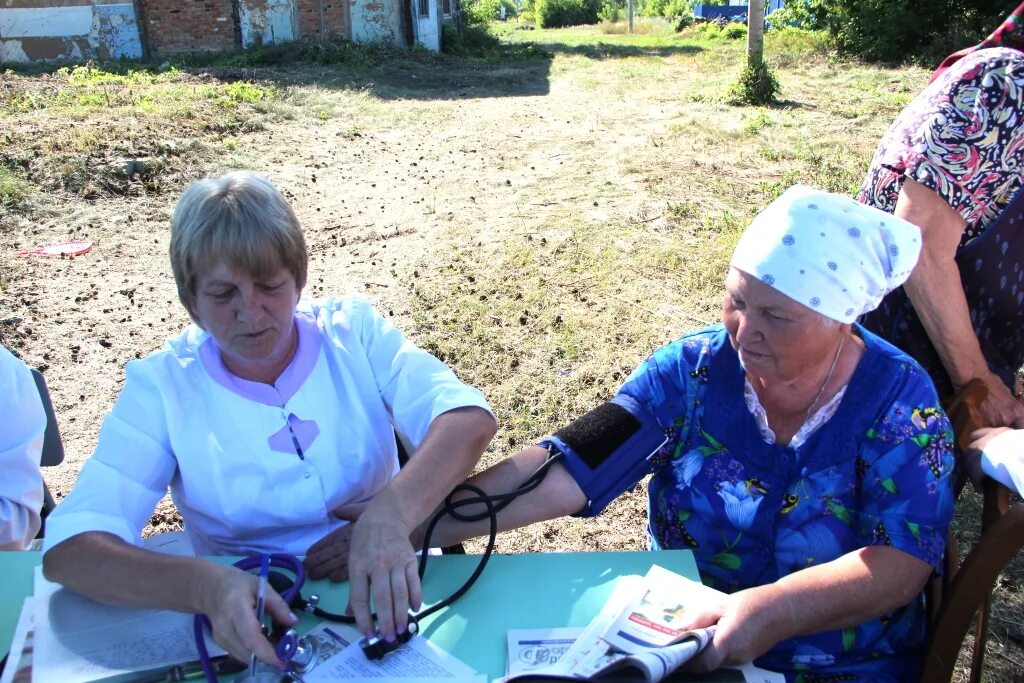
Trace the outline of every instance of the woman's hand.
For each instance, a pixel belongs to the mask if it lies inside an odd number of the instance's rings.
[[[717,625],[715,635],[706,648],[684,666],[685,670],[698,673],[713,671],[723,666],[743,664],[761,656],[777,643],[793,635],[792,626],[793,620],[786,596],[774,584],[770,584],[741,591],[724,597],[722,601],[699,612],[680,626],[685,629],[698,628]]]
[[[988,393],[985,399],[979,407],[979,417],[984,427],[1011,427],[1024,428],[1024,405],[1015,397],[998,376],[991,372],[982,379],[988,389]]]
[[[248,662],[253,653],[260,661],[282,670],[286,664],[276,656],[275,649],[263,634],[262,627],[256,619],[256,608],[259,579],[255,575],[230,566],[210,563],[199,584],[199,600],[203,612],[211,621],[214,640],[232,656],[242,662]],[[281,597],[268,585],[265,594],[265,611],[275,621],[290,627],[299,621]]]
[[[326,577],[335,582],[343,581],[349,577],[349,557],[353,524],[348,524],[330,532],[308,548],[303,564],[311,579],[321,579]],[[357,521],[367,506],[366,502],[357,504],[343,505],[336,508],[331,512],[337,518],[351,522]]]
[[[347,557],[350,587],[348,611],[355,616],[358,627],[368,636],[374,632],[371,608],[371,594],[379,631],[386,640],[393,642],[397,634],[406,631],[409,609],[418,610],[422,602],[422,591],[417,569],[417,557],[410,541],[411,530],[394,514],[395,506],[387,501],[389,491],[380,493],[369,505],[339,508],[335,514],[353,516],[357,521],[344,528],[352,530],[347,536],[340,534],[333,540],[336,554],[329,564],[336,564],[341,553],[338,547],[343,537],[348,539]]]

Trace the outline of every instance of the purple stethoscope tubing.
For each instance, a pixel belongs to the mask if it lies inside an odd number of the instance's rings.
[[[301,561],[295,556],[282,553],[269,554],[269,566],[286,570],[295,575],[295,581],[280,595],[289,606],[300,592],[305,580],[305,571]],[[217,683],[218,679],[212,665],[205,639],[205,633],[213,628],[209,618],[204,614],[195,614],[193,626],[199,660],[208,683]],[[295,653],[297,646],[294,638],[284,638],[278,645],[277,655],[286,661]],[[249,571],[260,568],[262,561],[262,555],[255,555],[238,560],[233,566],[244,571]]]

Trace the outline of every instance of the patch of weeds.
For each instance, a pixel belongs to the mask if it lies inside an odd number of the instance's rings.
[[[683,219],[691,217],[695,212],[695,205],[688,201],[686,201],[677,203],[669,202],[666,210],[669,215],[679,219]]]
[[[764,112],[760,112],[753,117],[744,125],[744,129],[749,135],[754,135],[764,128],[773,124],[774,122]]]
[[[221,106],[231,108],[235,107],[240,103],[250,103],[274,98],[274,91],[270,88],[261,87],[245,81],[239,81],[207,90],[208,96],[212,96]]]
[[[30,184],[23,179],[20,174],[5,165],[0,164],[0,206],[13,212],[23,210],[32,191]]]
[[[761,181],[758,189],[763,198],[762,204],[766,206],[783,194],[791,186],[801,181],[796,171],[788,169],[778,181]]]
[[[782,151],[771,147],[762,147],[758,149],[758,155],[767,161],[776,162],[783,160],[786,157]]]

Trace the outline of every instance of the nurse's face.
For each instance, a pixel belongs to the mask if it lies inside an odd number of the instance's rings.
[[[767,381],[791,381],[810,368],[816,368],[834,358],[843,333],[841,325],[828,325],[816,312],[781,293],[754,277],[731,267],[725,285],[722,319],[733,346],[748,373]]]
[[[256,278],[244,271],[238,270],[220,260],[211,268],[197,277],[194,309],[198,324],[211,335],[219,348],[226,367],[234,374],[244,379],[272,384],[292,360],[297,346],[297,334],[294,322],[294,312],[301,293],[291,272],[283,267],[267,276]]]

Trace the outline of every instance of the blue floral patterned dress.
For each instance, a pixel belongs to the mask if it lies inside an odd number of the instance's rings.
[[[904,109],[880,142],[857,200],[892,214],[905,179],[910,177],[936,193],[963,218],[967,226],[955,256],[973,326],[989,367],[1011,387],[1014,373],[1024,362],[1024,265],[1020,256],[1024,247],[1024,86],[1024,54],[1020,50],[999,47],[977,50],[959,59]],[[942,396],[954,391],[940,359],[902,287],[887,296],[880,306],[861,320],[865,326],[908,352],[927,369]]]
[[[953,464],[951,427],[938,406],[934,388],[921,367],[890,344],[858,327],[867,348],[834,415],[797,448],[766,443],[744,401],[745,373],[722,325],[717,325],[684,337],[658,350],[633,373],[621,390],[653,414],[670,439],[655,458],[658,467],[649,485],[649,529],[653,548],[690,548],[694,552],[704,582],[727,593],[766,584],[804,568],[825,563],[864,546],[889,544],[940,569],[953,502],[950,479]],[[916,681],[925,634],[925,615],[921,598],[894,612],[856,627],[782,641],[756,663],[765,668],[785,673],[788,680],[805,683],[829,681]]]

